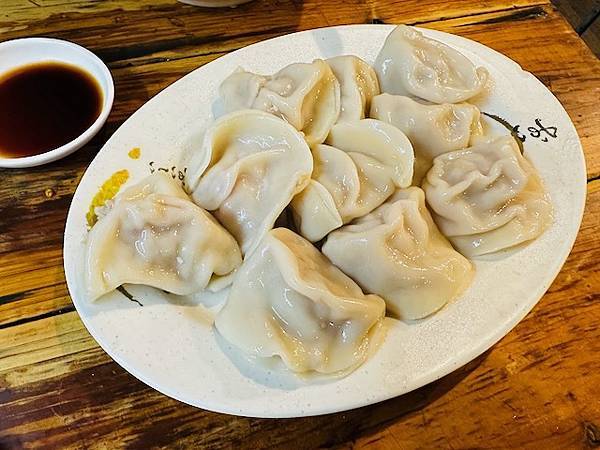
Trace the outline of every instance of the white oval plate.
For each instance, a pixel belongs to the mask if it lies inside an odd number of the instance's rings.
[[[478,356],[509,332],[537,303],[558,273],[575,240],[584,207],[586,183],[583,153],[573,124],[555,97],[532,75],[506,57],[474,41],[432,30],[422,30],[425,34],[458,49],[478,65],[486,66],[493,81],[488,91],[474,102],[484,111],[501,116],[525,134],[525,153],[539,170],[553,200],[556,215],[552,227],[531,244],[500,259],[476,261],[476,280],[465,294],[428,319],[409,324],[387,318],[388,336],[379,351],[355,372],[342,379],[309,384],[292,376],[261,370],[246,362],[214,333],[212,323],[220,298],[207,296],[195,300],[179,299],[145,287],[127,287],[144,304],[143,308],[116,292],[91,305],[83,293],[82,273],[86,236],[86,214],[92,198],[102,184],[115,171],[126,168],[131,174],[128,184],[136,182],[158,166],[178,177],[180,154],[193,133],[210,120],[212,103],[220,82],[239,66],[260,73],[272,73],[290,63],[353,53],[372,63],[392,26],[361,25],[328,28],[301,32],[258,43],[232,53],[198,69],[171,85],[137,111],[111,138],[90,165],[73,198],[66,225],[64,251],[66,277],[73,302],[90,333],[113,359],[142,381],[166,395],[201,408],[245,416],[290,417],[322,414],[360,407],[409,392],[451,372]],[[128,151],[135,146],[141,148],[141,159],[129,159]]]

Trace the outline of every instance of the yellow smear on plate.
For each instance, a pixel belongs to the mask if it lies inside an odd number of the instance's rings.
[[[123,184],[128,180],[129,176],[128,170],[124,169],[114,173],[109,179],[104,182],[92,200],[88,211],[86,215],[87,223],[90,228],[97,222],[98,218],[95,211],[95,208],[104,206],[107,201],[115,197]]]
[[[130,158],[135,160],[140,158],[141,153],[141,149],[138,147],[134,147],[136,148],[132,148],[128,153],[128,155]]]

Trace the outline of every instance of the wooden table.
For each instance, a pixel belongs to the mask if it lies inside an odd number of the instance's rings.
[[[589,448],[600,445],[600,64],[549,2],[541,0],[320,0],[259,0],[236,9],[206,10],[177,4],[174,0],[0,0],[0,40],[39,35],[70,39],[91,49],[109,64],[116,83],[116,102],[104,131],[82,150],[57,163],[33,169],[0,171],[0,447],[111,448],[126,446],[146,448],[152,446],[266,447],[465,448]],[[535,310],[498,344],[469,365],[408,395],[357,410],[320,417],[284,420],[249,419],[217,414],[186,406],[149,388],[124,371],[106,355],[86,331],[68,295],[62,267],[62,240],[66,214],[74,191],[85,168],[109,136],[134,111],[163,88],[190,71],[230,51],[267,38],[309,28],[343,24],[372,22],[417,24],[469,37],[504,53],[540,78],[562,102],[578,129],[586,153],[588,182],[588,204],[579,237],[563,270]]]

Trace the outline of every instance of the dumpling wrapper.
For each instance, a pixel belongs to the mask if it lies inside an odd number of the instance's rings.
[[[235,72],[224,80],[220,87],[221,102],[226,113],[242,109],[256,109],[268,112],[282,118],[303,133],[310,147],[325,140],[329,131],[338,118],[340,111],[340,86],[329,65],[322,60],[318,59],[311,63],[296,63],[288,65],[272,76],[264,76],[241,70]]]
[[[202,290],[219,278],[231,274],[241,263],[241,253],[235,239],[208,213],[193,203],[178,184],[170,176],[156,172],[139,183],[123,191],[106,210],[89,232],[86,257],[86,283],[89,300],[94,300],[126,283],[147,285],[178,295],[188,295]]]
[[[314,168],[311,181],[307,187],[293,199],[291,204],[296,224],[301,234],[313,243],[325,237],[331,231],[356,218],[367,214],[382,203],[399,187],[407,187],[412,183],[414,156],[410,142],[400,130],[389,124],[374,119],[364,119],[359,121],[338,123],[333,127],[327,140],[327,145],[318,145],[313,148]]]
[[[371,99],[380,92],[377,76],[373,68],[359,57],[352,55],[342,55],[325,60],[331,68],[340,85],[341,101],[340,113],[337,122],[363,120],[369,111]]]
[[[507,136],[461,150],[444,154],[437,157],[423,184],[428,203],[432,209],[436,223],[457,249],[465,256],[472,257],[492,253],[515,246],[538,237],[552,222],[552,204],[534,167],[520,152],[517,144],[512,136]]]
[[[194,202],[213,213],[218,220],[236,239],[240,245],[243,254],[249,253],[273,226],[275,221],[294,196],[308,184],[313,167],[312,155],[301,134],[290,125],[276,116],[257,110],[244,110],[234,112],[220,118],[207,130],[200,148],[193,154],[186,173],[186,182]]]
[[[483,133],[479,110],[476,106],[466,103],[451,104],[447,103],[439,105],[431,104],[423,104],[405,96],[398,96],[387,94],[382,94],[372,98],[370,117],[392,124],[404,132],[413,145],[415,156],[415,166],[413,180],[413,185],[420,185],[423,178],[432,165],[435,157],[441,154],[464,148],[474,144],[474,139]]]
[[[434,103],[455,103],[465,101],[481,92],[486,84],[488,77],[487,69],[480,67],[476,68],[472,62],[458,51],[438,41],[424,37],[422,33],[412,27],[399,25],[390,33],[376,59],[375,66],[382,92],[392,94],[416,96]]]
[[[439,231],[425,205],[425,197],[421,188],[412,187],[396,191],[392,197],[371,213],[331,233],[322,247],[322,251],[332,262],[361,286],[365,292],[381,296],[385,301],[389,312],[403,320],[411,320],[423,318],[433,313],[461,294],[472,281],[475,272],[470,262],[454,249]]]
[[[375,295],[364,295],[359,286],[328,261],[320,252],[307,241],[288,229],[278,228],[268,233],[254,252],[247,256],[237,273],[226,304],[216,317],[215,325],[219,333],[228,341],[252,357],[265,358],[279,357],[290,371],[307,374],[347,374],[363,363],[372,349],[372,342],[385,314],[385,302]]]

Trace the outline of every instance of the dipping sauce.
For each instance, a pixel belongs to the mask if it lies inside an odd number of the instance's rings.
[[[103,95],[97,81],[87,72],[75,66],[59,62],[40,62],[20,67],[2,75],[0,79],[0,157],[13,158],[35,155],[57,148],[75,139],[94,123],[102,109]]]

